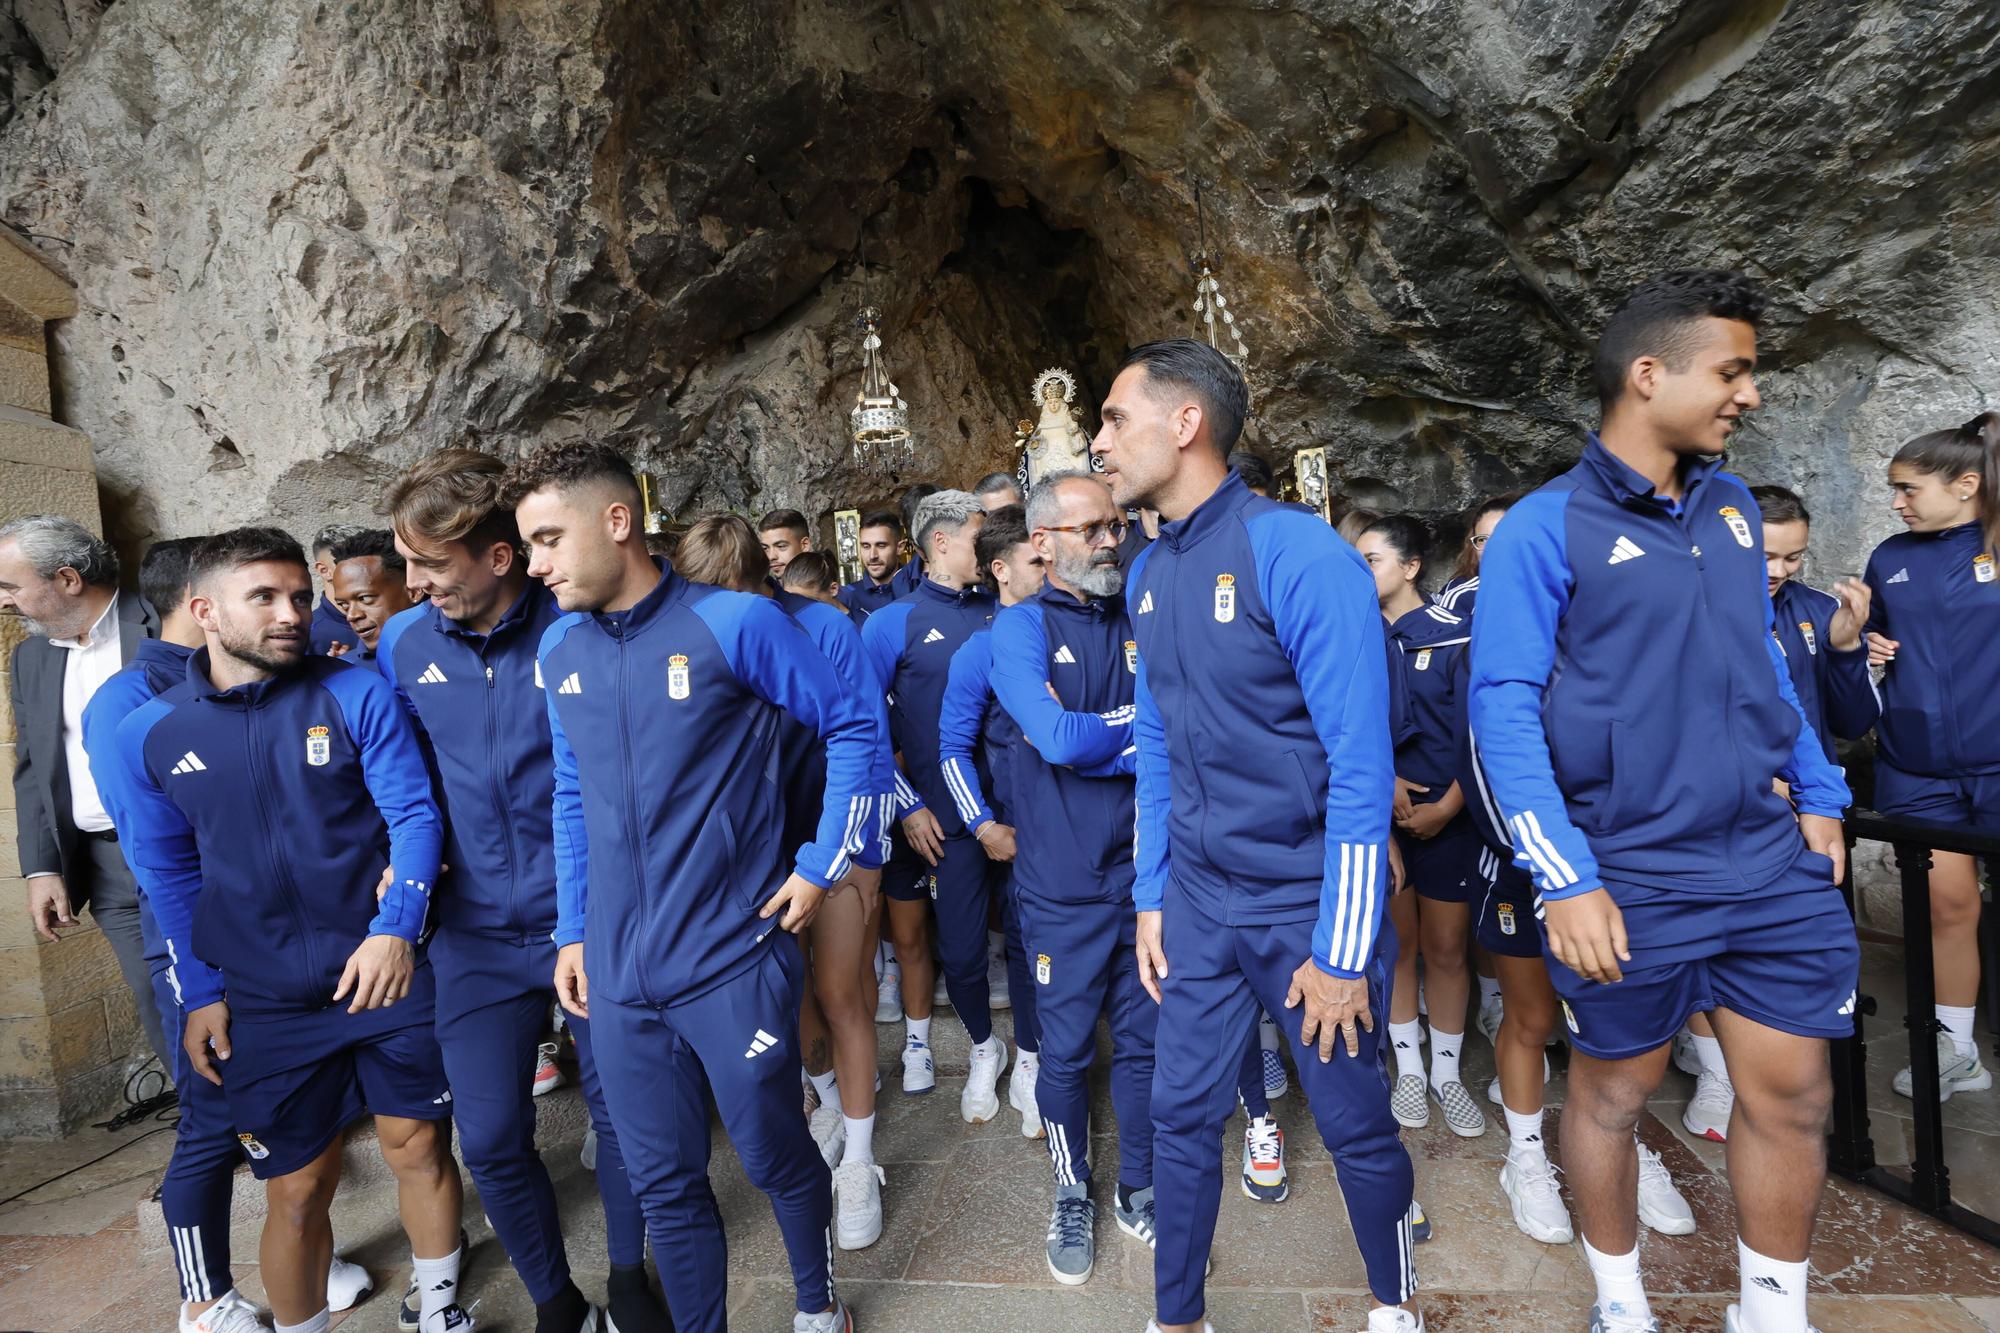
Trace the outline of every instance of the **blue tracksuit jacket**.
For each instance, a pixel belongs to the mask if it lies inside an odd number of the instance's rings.
[[[1929,534],[1905,533],[1888,538],[1871,554],[1864,577],[1875,595],[1867,628],[1897,641],[1901,645],[1881,684],[1882,713],[1877,728],[1881,756],[1903,772],[1942,778],[2000,770],[2000,578],[1976,522]]]
[[[331,659],[309,657],[294,671],[224,691],[210,684],[206,649],[191,656],[184,681],[136,709],[115,733],[117,807],[126,817],[120,840],[169,948],[171,981],[185,1008],[195,1009],[225,997],[237,1013],[323,1009],[329,1004],[348,956],[368,935],[387,934],[417,942],[424,928],[442,851],[442,828],[414,727],[382,678]],[[378,904],[374,888],[388,864],[399,875]]]
[[[1573,897],[1601,886],[1603,876],[1654,883],[1668,878],[1691,892],[1729,892],[1763,883],[1792,862],[1800,845],[1793,808],[1771,788],[1774,776],[1788,780],[1799,811],[1838,818],[1850,800],[1844,780],[1806,724],[1772,631],[1759,512],[1745,485],[1713,458],[1688,464],[1682,503],[1673,506],[1592,436],[1578,464],[1512,509],[1484,551],[1480,599],[1488,611],[1474,617],[1469,718],[1476,750],[1516,848],[1515,861],[1533,874],[1542,899]]]
[[[990,681],[992,661],[990,630],[979,630],[956,650],[948,667],[946,687],[940,701],[939,750],[942,777],[964,826],[974,833],[990,819],[1010,825],[1014,817],[1011,794],[1013,748],[1020,742],[1020,731],[993,695]]]
[[[876,692],[888,696],[891,736],[911,788],[937,819],[944,837],[959,836],[967,831],[944,779],[938,751],[941,707],[952,656],[972,634],[987,627],[998,609],[995,595],[981,587],[951,590],[928,578],[913,592],[870,616],[861,633]],[[905,799],[899,801],[899,814],[917,807]]]
[[[1804,715],[1830,762],[1837,762],[1834,739],[1859,740],[1875,724],[1880,709],[1868,670],[1865,643],[1844,653],[1831,648],[1828,627],[1840,604],[1836,597],[1792,580],[1782,584],[1773,604],[1775,636]]]
[[[770,598],[693,584],[663,566],[659,584],[628,612],[565,615],[543,636],[540,658],[552,733],[558,945],[582,942],[593,994],[624,1005],[660,1005],[693,997],[761,959],[776,923],[757,912],[784,881],[778,730],[785,715],[814,727],[827,745],[827,796],[816,838],[798,852],[796,871],[822,888],[840,881],[880,831],[887,795],[877,790],[868,716],[803,629]]]
[[[1435,601],[1446,610],[1464,619],[1469,619],[1474,612],[1480,583],[1479,576],[1475,574],[1469,577],[1451,579],[1438,592]]]
[[[1399,618],[1387,631],[1394,680],[1401,687],[1392,689],[1393,706],[1400,706],[1404,716],[1392,719],[1396,775],[1430,789],[1428,793],[1413,793],[1412,799],[1419,804],[1440,800],[1458,774],[1458,743],[1464,712],[1461,696],[1464,676],[1461,667],[1470,646],[1470,622],[1432,602]]]
[[[337,643],[346,644],[351,649],[360,649],[358,636],[349,625],[345,617],[333,604],[329,595],[323,593],[315,606],[309,629],[309,647],[313,655],[326,655],[330,647]]]
[[[554,783],[547,709],[536,654],[543,634],[562,615],[551,593],[532,580],[487,636],[468,631],[427,602],[401,612],[384,625],[375,656],[382,676],[431,740],[447,826],[445,862],[452,867],[451,882],[436,904],[439,923],[449,929],[507,940],[546,939],[556,925],[553,835],[549,820]]]
[[[1013,766],[1013,793],[1020,821],[1032,832],[1020,841],[1014,873],[1022,889],[1052,903],[1130,902],[1133,882],[1134,783],[1128,776],[1088,776],[1083,772],[1114,762],[1130,748],[1139,652],[1122,596],[1085,600],[1047,583],[1037,595],[1000,613],[992,631],[992,689],[1024,739]]]
[[[842,586],[836,594],[857,629],[876,611],[892,603],[900,595],[895,583],[898,570],[878,584],[864,573],[861,579]]]
[[[1384,907],[1393,783],[1385,644],[1372,576],[1358,554],[1318,517],[1254,495],[1235,473],[1187,518],[1168,524],[1135,562],[1126,595],[1140,655],[1136,692],[1137,814],[1135,905],[1157,911],[1169,879],[1216,921],[1265,924],[1315,919],[1313,961],[1334,976],[1359,977],[1370,962]]]
[[[822,601],[773,586],[773,596],[781,608],[803,627],[868,717],[878,792],[892,789],[894,782],[894,759],[889,744],[886,706],[864,661],[859,631],[848,617]],[[781,764],[785,775],[786,823],[785,847],[788,859],[815,836],[825,794],[825,749],[816,733],[804,724],[788,719],[781,731]],[[864,868],[880,867],[888,854],[886,826],[881,839],[872,839],[853,859]]]

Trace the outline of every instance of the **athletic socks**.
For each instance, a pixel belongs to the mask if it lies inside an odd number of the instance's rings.
[[[840,1096],[834,1071],[829,1069],[825,1074],[812,1074],[808,1072],[807,1076],[817,1095],[821,1106],[830,1106],[839,1111],[841,1105]]]
[[[572,1281],[551,1300],[536,1304],[536,1333],[576,1333],[582,1329],[589,1314],[589,1303]]]
[[[910,1018],[906,1019],[909,1043],[927,1047],[929,1043],[929,1038],[931,1019],[927,1017],[923,1019]]]
[[[320,1312],[301,1323],[293,1325],[286,1325],[274,1322],[274,1333],[328,1333],[330,1324],[330,1311],[325,1307]]]
[[[1510,1140],[1510,1155],[1530,1152],[1546,1154],[1546,1143],[1543,1137],[1544,1112],[1540,1110],[1523,1115],[1502,1105]]]
[[[1727,1076],[1726,1064],[1719,1040],[1712,1036],[1704,1036],[1691,1032],[1688,1035],[1696,1053],[1702,1070],[1707,1074]]]
[[[1937,1019],[1951,1039],[1960,1057],[1973,1055],[1976,1050],[1976,1042],[1974,1037],[1975,1007],[1960,1007],[1937,1005],[1936,1010]]]
[[[1262,1050],[1275,1052],[1281,1050],[1281,1033],[1275,1021],[1268,1014],[1259,1016],[1259,1042]]]
[[[1460,1055],[1464,1039],[1464,1033],[1445,1033],[1433,1027],[1430,1035],[1432,1051],[1430,1081],[1433,1088],[1440,1091],[1448,1083],[1461,1082]]]
[[[439,1258],[426,1259],[413,1256],[413,1275],[419,1289],[420,1305],[420,1326],[424,1333],[435,1333],[434,1327],[430,1324],[431,1316],[455,1304],[462,1252],[462,1248],[456,1248],[449,1254]]]
[[[1631,1322],[1642,1323],[1651,1315],[1641,1279],[1637,1246],[1628,1254],[1609,1256],[1598,1252],[1585,1238],[1582,1244],[1596,1287],[1598,1305],[1606,1314],[1615,1312]]]
[[[1422,1079],[1424,1075],[1421,1047],[1421,1023],[1415,1019],[1405,1023],[1390,1022],[1389,1031],[1396,1058],[1398,1077],[1412,1076]]]
[[[874,1160],[872,1149],[872,1136],[876,1117],[871,1114],[861,1118],[843,1116],[846,1131],[845,1144],[841,1165],[856,1163],[872,1164]]]
[[[1478,976],[1477,978],[1481,1007],[1501,997],[1501,986],[1497,977]]]
[[[1739,1327],[1743,1333],[1803,1333],[1807,1329],[1806,1308],[1807,1263],[1774,1260],[1752,1250],[1738,1238],[1740,1272]]]

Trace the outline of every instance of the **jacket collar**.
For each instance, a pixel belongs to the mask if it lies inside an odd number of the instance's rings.
[[[1591,432],[1579,464],[1597,478],[1613,498],[1626,505],[1647,506],[1670,512],[1676,510],[1673,502],[1658,494],[1652,483],[1610,452],[1604,445],[1596,432]],[[1682,462],[1683,495],[1678,508],[1686,509],[1702,486],[1724,467],[1724,456],[1690,457]]]
[[[1231,469],[1218,489],[1185,518],[1160,525],[1159,540],[1177,552],[1191,548],[1211,533],[1231,520],[1253,496],[1237,471]]]
[[[1069,615],[1083,616],[1101,622],[1111,617],[1123,604],[1122,594],[1115,594],[1105,597],[1091,597],[1079,599],[1076,595],[1045,581],[1032,600],[1037,601],[1046,609]]]
[[[955,590],[948,588],[926,575],[922,579],[916,591],[911,595],[957,606],[964,606],[976,603],[997,601],[995,595],[978,584]]]
[[[1388,634],[1392,638],[1418,648],[1432,644],[1466,637],[1470,631],[1470,621],[1444,608],[1433,599],[1427,599],[1423,605],[1405,614],[1388,626]]]
[[[667,608],[680,600],[691,585],[665,561],[655,558],[652,562],[661,573],[660,581],[642,600],[626,611],[614,613],[595,612],[593,618],[600,628],[616,637],[629,637],[640,632],[662,615]]]
[[[538,614],[544,602],[551,595],[539,580],[530,578],[519,595],[503,614],[491,631],[481,634],[446,616],[432,603],[427,603],[433,625],[439,632],[474,641],[485,641],[529,621]]]
[[[166,665],[177,669],[184,669],[189,659],[198,650],[157,639],[148,638],[138,642],[132,659],[140,663]]]
[[[204,647],[190,652],[186,666],[187,678],[195,687],[200,698],[247,707],[259,707],[274,693],[282,689],[306,670],[303,659],[299,667],[264,679],[227,689],[216,686],[209,676],[210,652]]]

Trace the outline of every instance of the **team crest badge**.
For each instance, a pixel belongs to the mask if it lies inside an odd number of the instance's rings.
[[[939,888],[938,878],[934,873],[926,876],[928,894],[933,903],[937,900]]]
[[[1816,633],[1813,625],[1809,622],[1799,622],[1799,628],[1805,645],[1810,655],[1817,655]]]
[[[1580,1034],[1580,1028],[1574,1013],[1566,999],[1560,1001],[1567,1026],[1572,1033]]]
[[[1124,658],[1128,673],[1136,674],[1138,658],[1138,651],[1136,641],[1124,641]]]
[[[1511,904],[1505,902],[1496,905],[1496,920],[1502,934],[1510,937],[1515,935],[1517,931],[1517,924],[1514,910]]]
[[[1747,549],[1753,546],[1753,538],[1749,524],[1739,510],[1730,506],[1723,506],[1718,512],[1727,524],[1738,545]]]
[[[1229,623],[1234,620],[1236,612],[1235,578],[1233,574],[1224,573],[1217,576],[1214,598],[1214,618],[1217,623]]]
[[[1974,558],[1973,567],[1975,581],[1982,584],[1994,582],[1996,577],[1996,565],[1993,555],[1982,554]]]
[[[1414,669],[1418,671],[1426,671],[1430,665],[1433,649],[1426,648],[1419,651],[1414,662]]]
[[[668,696],[676,701],[689,699],[690,689],[689,657],[682,654],[675,654],[670,657],[668,665]]]
[[[1036,975],[1038,984],[1045,986],[1050,985],[1051,965],[1050,955],[1044,953],[1037,956]]]
[[[306,735],[306,759],[310,766],[326,766],[330,761],[330,729],[323,725],[316,725],[308,729]]]
[[[269,1156],[269,1150],[249,1133],[239,1133],[237,1137],[240,1145],[248,1156],[254,1160],[266,1160]]]

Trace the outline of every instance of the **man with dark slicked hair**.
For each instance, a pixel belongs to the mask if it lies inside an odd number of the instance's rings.
[[[1737,1214],[1741,1301],[1725,1317],[1734,1333],[1806,1333],[1806,1259],[1824,1175],[1824,1133],[1832,1096],[1825,1041],[1851,1034],[1859,947],[1840,891],[1847,784],[1804,716],[1776,639],[1758,504],[1744,483],[1723,469],[1723,456],[1744,415],[1761,406],[1754,378],[1763,294],[1739,272],[1678,269],[1640,284],[1607,320],[1594,359],[1603,420],[1575,467],[1522,499],[1495,530],[1480,564],[1480,610],[1473,620],[1469,709],[1476,774],[1544,908],[1545,951],[1574,1052],[1562,1128],[1563,1158],[1597,1295],[1592,1327],[1606,1333],[1657,1331],[1640,1278],[1636,1229],[1645,1209],[1631,1136],[1664,1072],[1674,1034],[1693,1013],[1708,1011],[1737,1095],[1726,1142]]]

